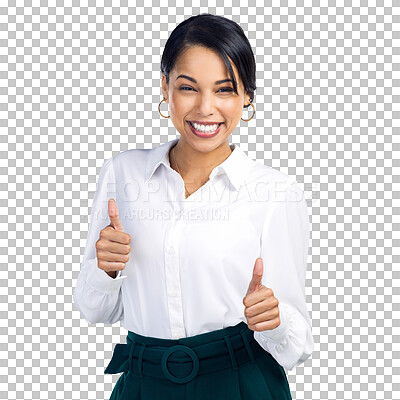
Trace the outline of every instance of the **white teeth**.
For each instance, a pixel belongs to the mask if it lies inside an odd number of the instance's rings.
[[[211,125],[200,125],[194,122],[190,122],[194,127],[196,130],[201,131],[207,133],[215,131],[219,126],[219,124]]]

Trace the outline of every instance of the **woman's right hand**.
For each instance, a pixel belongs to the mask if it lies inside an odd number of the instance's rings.
[[[123,270],[127,261],[129,260],[130,246],[131,238],[129,234],[124,232],[122,224],[119,218],[118,208],[114,199],[109,199],[108,204],[108,212],[111,223],[106,227],[100,231],[100,237],[96,244],[96,249],[98,264],[98,268],[104,270],[107,274],[113,278],[115,278],[118,271]]]

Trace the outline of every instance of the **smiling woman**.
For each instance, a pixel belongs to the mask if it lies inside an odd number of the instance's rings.
[[[162,90],[165,102],[169,104],[171,121],[181,136],[178,143],[172,150],[171,167],[180,173],[184,182],[186,198],[195,192],[208,181],[211,171],[231,154],[229,138],[239,122],[244,109],[248,108],[253,100],[255,88],[255,61],[251,46],[241,27],[229,19],[209,14],[202,14],[183,21],[172,33],[166,44],[161,61],[162,83]]]
[[[174,68],[170,73],[170,84],[166,85],[166,76],[163,75],[162,84],[166,102],[170,104],[171,119],[174,125],[181,134],[182,142],[185,141],[200,152],[207,145],[208,158],[215,157],[218,163],[217,153],[212,153],[213,148],[217,148],[222,145],[226,148],[228,147],[228,138],[239,121],[243,111],[244,103],[250,101],[245,98],[243,84],[239,79],[238,92],[234,91],[232,79],[224,79],[214,82],[213,77],[219,75],[223,76],[227,74],[225,66],[221,59],[215,52],[200,46],[195,46],[184,51],[177,60]],[[212,143],[204,141],[196,141],[193,135],[188,135],[187,124],[195,135],[202,138],[211,138],[219,134],[218,139]],[[237,80],[238,73],[237,68],[233,64],[233,70]],[[184,74],[179,74],[180,71],[190,71],[191,76]],[[178,143],[177,150],[181,148]],[[188,81],[192,83],[188,86]],[[222,128],[218,129],[222,123]],[[185,173],[187,168],[183,168]]]
[[[117,344],[105,374],[121,373],[109,400],[173,400],[283,400],[292,399],[284,367],[291,370],[305,361],[314,349],[310,320],[306,307],[304,286],[309,230],[307,207],[302,191],[286,174],[251,159],[236,144],[229,145],[229,139],[240,120],[243,112],[253,100],[255,87],[255,60],[250,44],[240,26],[227,18],[209,14],[201,14],[187,19],[175,28],[166,43],[161,62],[163,99],[169,106],[171,120],[180,137],[152,149],[130,149],[107,159],[101,170],[93,203],[89,233],[81,270],[74,295],[75,304],[88,322],[120,323],[128,332],[126,344]],[[284,196],[275,201],[277,191]]]

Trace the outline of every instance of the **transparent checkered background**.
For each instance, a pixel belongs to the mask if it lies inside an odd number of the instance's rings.
[[[400,1],[300,1],[264,2],[265,7],[256,7],[256,2],[200,2],[201,8],[184,1],[163,3],[148,1],[78,1],[52,2],[2,0],[0,10],[0,44],[1,216],[1,350],[0,399],[108,399],[119,375],[103,375],[116,343],[125,343],[127,332],[118,325],[88,325],[73,304],[73,291],[80,268],[87,235],[90,211],[100,168],[106,158],[130,148],[152,148],[179,136],[171,121],[160,117],[156,108],[162,99],[160,61],[166,40],[176,25],[188,17],[204,12],[226,16],[238,22],[249,37],[257,62],[256,116],[249,122],[241,122],[230,139],[255,159],[295,177],[304,186],[312,225],[306,291],[316,348],[307,362],[287,374],[294,399],[400,399],[399,319],[400,125]],[[162,103],[162,112],[168,115],[168,105]],[[245,110],[243,119],[252,115]]]

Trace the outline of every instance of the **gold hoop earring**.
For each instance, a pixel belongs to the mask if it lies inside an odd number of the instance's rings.
[[[160,106],[162,102],[166,100],[165,98],[159,103],[158,107],[158,111],[160,115],[164,118],[170,118],[170,116],[164,116],[160,111]]]
[[[252,116],[248,119],[246,119],[240,118],[244,121],[248,121],[252,119],[254,117],[255,113],[255,108],[253,104],[252,103],[251,101],[249,104],[250,105],[253,107],[253,112]]]

